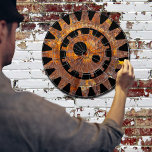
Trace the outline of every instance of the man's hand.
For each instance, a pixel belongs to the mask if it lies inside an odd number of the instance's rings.
[[[124,65],[123,63],[122,67],[117,74],[116,85],[116,91],[117,89],[118,88],[125,92],[126,93],[127,93],[129,88],[131,87],[133,83],[135,78],[134,73],[133,67],[132,66],[128,60],[124,60]]]

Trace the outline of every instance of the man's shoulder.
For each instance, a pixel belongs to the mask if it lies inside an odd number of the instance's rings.
[[[15,99],[16,97],[16,102],[19,102],[17,103],[23,105],[23,106],[28,108],[31,107],[34,109],[36,108],[42,110],[58,110],[60,111],[65,110],[64,108],[47,100],[43,97],[41,97],[35,94],[30,92],[25,91],[23,92],[16,92]]]

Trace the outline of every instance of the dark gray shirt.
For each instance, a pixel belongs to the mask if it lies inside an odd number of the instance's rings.
[[[88,123],[81,119],[72,118],[66,113],[64,108],[52,103],[47,101],[41,97],[28,92],[16,92],[12,89],[11,84],[9,79],[5,77],[3,73],[0,72],[0,152],[112,152],[113,150],[120,142],[123,132],[113,120],[108,119],[101,124],[92,123]]]

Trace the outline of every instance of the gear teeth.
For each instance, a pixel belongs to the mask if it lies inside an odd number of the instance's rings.
[[[90,22],[92,20],[96,12],[94,11],[88,11],[88,15]]]
[[[69,25],[70,25],[70,19],[69,15],[64,15],[66,16],[62,17],[63,20]]]
[[[109,91],[114,88],[116,81],[116,73],[120,70],[123,63],[124,59],[128,59],[129,51],[129,46],[124,33],[117,23],[111,19],[108,13],[101,13],[88,10],[90,11],[79,11],[72,14],[67,14],[63,16],[50,27],[47,33],[43,44],[42,51],[42,60],[46,75],[47,75],[57,88],[69,95],[82,98],[91,98],[105,93]]]
[[[61,31],[62,29],[59,23],[60,22],[56,22],[51,26],[55,29]]]
[[[78,11],[74,13],[78,21],[80,21],[82,16],[82,11]]]

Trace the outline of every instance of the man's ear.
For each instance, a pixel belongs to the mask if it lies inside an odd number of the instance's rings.
[[[7,25],[6,21],[2,20],[0,20],[0,42],[1,44],[3,40],[6,36],[8,31],[7,30]]]

